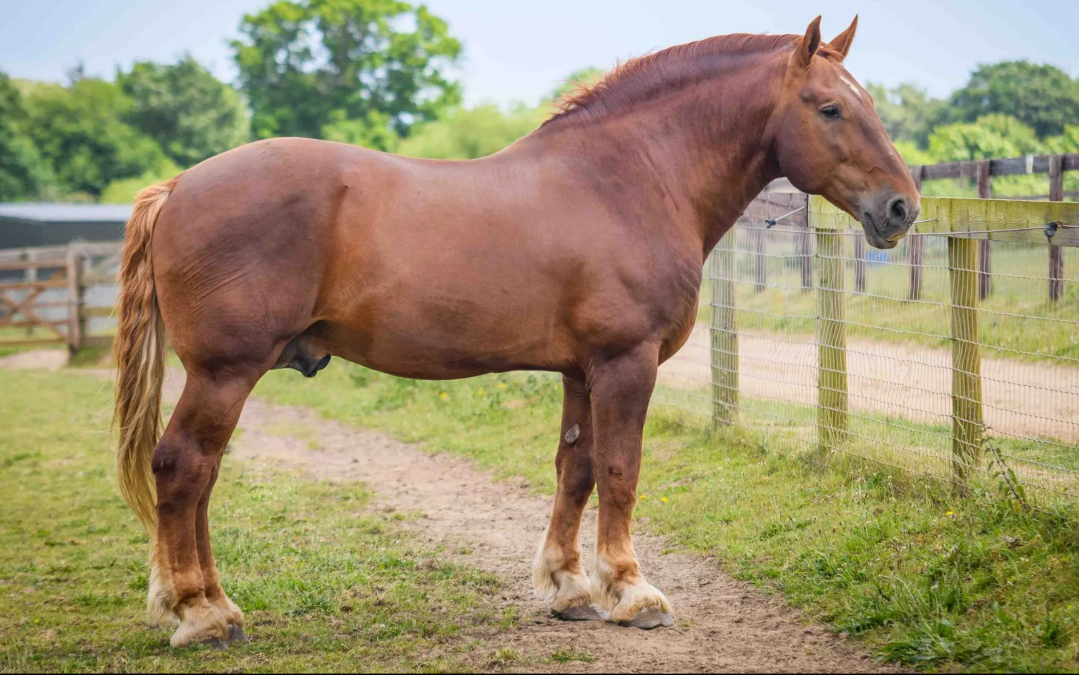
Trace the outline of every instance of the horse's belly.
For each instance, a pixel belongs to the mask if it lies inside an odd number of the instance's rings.
[[[327,321],[322,340],[327,352],[380,371],[400,376],[424,379],[453,379],[518,369],[563,370],[572,367],[572,356],[561,328],[543,319],[542,309],[532,313],[513,312],[509,304],[489,303],[470,306],[459,302],[443,303],[398,297],[383,304],[369,303],[349,316]]]

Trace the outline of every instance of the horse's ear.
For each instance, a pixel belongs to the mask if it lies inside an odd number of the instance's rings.
[[[848,28],[838,35],[829,43],[832,49],[839,53],[841,58],[845,58],[849,52],[858,24],[858,15],[856,15]]]
[[[820,28],[821,16],[817,16],[809,25],[804,36],[800,42],[796,44],[795,51],[791,59],[792,65],[800,69],[804,69],[808,68],[821,43],[821,37]]]

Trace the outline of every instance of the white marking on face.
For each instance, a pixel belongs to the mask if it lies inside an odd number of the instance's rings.
[[[860,101],[861,97],[861,92],[859,88],[850,80],[844,76],[840,74],[840,78],[855,94]]]

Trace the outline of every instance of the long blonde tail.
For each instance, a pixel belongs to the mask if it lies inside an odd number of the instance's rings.
[[[161,389],[165,373],[165,330],[156,295],[151,248],[154,226],[161,210],[178,180],[180,176],[145,189],[137,195],[133,213],[127,224],[120,271],[121,288],[117,307],[118,327],[112,350],[117,371],[113,427],[118,439],[117,464],[120,490],[128,504],[147,528],[152,530],[156,522],[154,479],[151,467],[152,454],[162,432],[161,409]]]

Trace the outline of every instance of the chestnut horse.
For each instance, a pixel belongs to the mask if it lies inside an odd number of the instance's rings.
[[[243,639],[243,613],[223,592],[211,550],[207,510],[222,456],[249,392],[268,369],[292,367],[311,377],[334,355],[379,371],[412,378],[446,379],[523,369],[555,371],[564,377],[564,405],[556,461],[558,484],[551,518],[533,567],[534,587],[561,619],[604,619],[645,629],[672,623],[671,603],[642,574],[631,541],[630,528],[641,461],[642,431],[658,367],[685,343],[695,323],[704,258],[766,184],[783,175],[804,192],[822,195],[861,221],[869,244],[890,249],[908,231],[920,207],[915,184],[874,112],[871,97],[843,67],[857,21],[827,45],[821,42],[818,17],[803,35],[725,35],[671,48],[625,63],[588,91],[580,92],[539,129],[494,156],[471,161],[431,161],[390,155],[347,145],[296,138],[264,140],[222,154],[140,194],[126,232],[118,313],[116,424],[121,492],[155,536],[148,605],[153,622],[176,625],[172,646]],[[188,377],[163,435],[159,414],[167,333]],[[594,488],[600,495],[595,570],[586,578],[577,541],[582,511]]]

